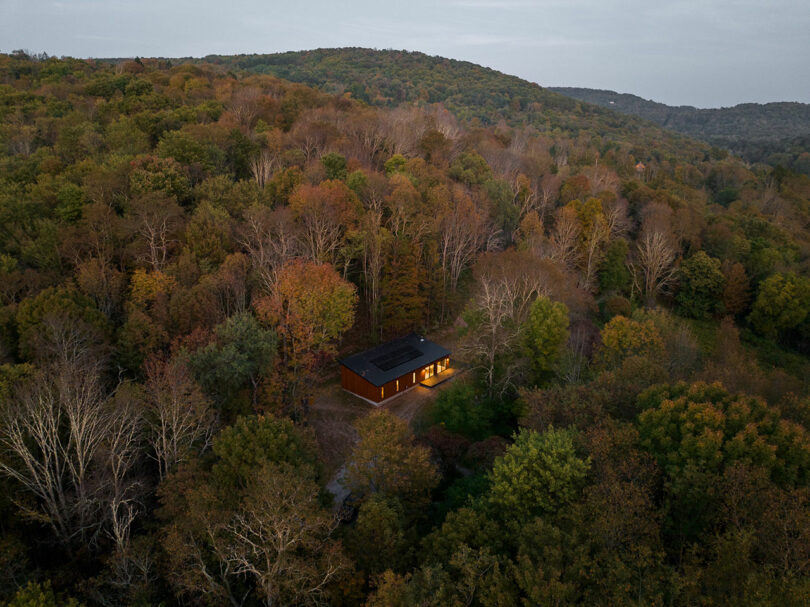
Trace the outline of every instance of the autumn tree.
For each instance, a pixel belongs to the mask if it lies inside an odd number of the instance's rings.
[[[311,260],[323,263],[337,264],[341,245],[346,231],[354,228],[358,214],[358,203],[353,192],[341,181],[324,181],[319,186],[301,185],[294,192],[290,198],[290,207],[302,228],[301,244],[303,253]]]
[[[355,286],[342,279],[330,265],[304,260],[293,260],[284,265],[281,269],[271,294],[256,301],[255,306],[259,318],[267,325],[274,328],[278,336],[280,352],[277,368],[278,374],[277,380],[284,404],[288,407],[298,406],[308,393],[308,383],[322,362],[334,356],[338,339],[353,323],[357,298]]]
[[[262,417],[239,419],[235,426],[215,437],[213,448],[214,458],[204,462],[190,462],[164,481],[160,490],[163,521],[162,544],[167,557],[168,579],[179,595],[205,604],[240,603],[249,599],[266,605],[287,604],[317,604],[323,602],[331,583],[344,573],[348,564],[338,543],[330,538],[338,520],[320,506],[310,442],[287,420]]]
[[[682,384],[652,388],[640,397],[639,404],[642,411],[638,420],[641,443],[655,458],[666,477],[665,487],[671,501],[668,509],[671,523],[683,538],[694,538],[716,520],[719,497],[716,491],[721,475],[734,462],[742,462],[765,469],[772,480],[783,487],[806,483],[806,467],[810,459],[810,442],[804,428],[780,419],[779,413],[757,398],[729,393],[719,384],[698,383],[693,385]]]
[[[741,314],[746,310],[750,300],[750,284],[744,267],[741,263],[725,264],[723,270],[725,278],[725,286],[723,292],[723,307],[725,312],[733,316],[737,316]]]
[[[627,318],[623,316],[616,316],[604,326],[601,332],[601,344],[598,354],[599,362],[608,367],[616,367],[629,357],[637,356],[646,357],[653,357],[660,356],[663,348],[663,343],[660,333],[654,323],[649,319],[641,321]]]
[[[345,479],[347,487],[361,495],[377,494],[418,501],[423,500],[438,481],[438,474],[430,459],[429,449],[415,444],[413,435],[406,422],[384,409],[377,409],[357,421],[356,428],[359,435],[359,441],[351,452],[347,465]]]
[[[428,302],[425,286],[425,270],[419,262],[418,251],[413,243],[406,240],[396,240],[391,243],[385,262],[380,288],[381,294],[379,303],[381,320],[380,331],[383,335],[397,336],[420,329],[425,321]]]

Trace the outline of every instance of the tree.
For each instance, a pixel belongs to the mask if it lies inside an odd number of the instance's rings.
[[[507,251],[502,253],[481,256],[475,270],[478,287],[473,301],[464,315],[466,326],[460,350],[483,373],[489,396],[502,395],[512,389],[516,380],[525,369],[525,361],[520,359],[521,331],[536,297],[552,293],[554,283],[562,279],[554,265],[544,261],[538,262],[529,252]]]
[[[326,172],[326,180],[345,180],[348,173],[346,166],[346,158],[340,154],[332,152],[321,156],[321,162]]]
[[[413,435],[406,422],[384,409],[377,409],[356,422],[355,426],[359,435],[359,441],[352,450],[347,463],[345,478],[346,485],[354,492],[366,496],[374,494],[418,501],[427,497],[429,492],[438,482],[438,474],[430,459],[428,448],[415,444]]]
[[[221,409],[231,402],[236,396],[239,390],[248,385],[251,389],[251,403],[255,412],[259,407],[259,391],[261,383],[271,370],[276,355],[277,337],[273,330],[263,328],[250,312],[245,312],[230,318],[215,328],[215,339],[204,347],[188,354],[188,365],[202,387]]]
[[[572,431],[551,429],[541,433],[523,429],[515,437],[515,441],[501,458],[496,459],[489,477],[491,484],[489,500],[498,516],[524,521],[536,515],[553,514],[576,498],[590,466],[590,459],[577,456]]]
[[[136,509],[136,486],[128,476],[137,461],[140,421],[126,394],[121,391],[115,400],[104,386],[102,375],[104,362],[92,349],[80,329],[74,328],[59,344],[59,351],[45,370],[19,388],[15,398],[5,402],[0,409],[0,444],[5,455],[0,461],[0,472],[15,480],[31,500],[18,503],[22,512],[48,525],[59,542],[68,550],[78,547],[96,547],[105,534],[110,533],[120,548],[124,548]]]
[[[204,202],[195,208],[186,229],[185,236],[186,243],[203,271],[210,272],[219,266],[232,249],[232,221],[227,211],[208,202]]]
[[[170,254],[178,242],[182,226],[183,212],[181,208],[174,200],[159,192],[149,192],[133,200],[130,212],[130,233],[135,235],[137,239],[134,244],[134,255],[139,262],[149,264],[154,271],[162,270],[168,261]]]
[[[404,526],[405,522],[401,505],[394,499],[390,499],[377,495],[372,495],[360,505],[356,522],[347,539],[347,547],[359,567],[369,575],[377,575],[388,569],[399,570],[404,563],[407,545]]]
[[[756,299],[753,305],[749,320],[758,332],[770,338],[776,338],[780,334],[795,328],[805,320],[810,312],[810,279],[799,276],[794,273],[775,274],[767,278],[760,284]]]
[[[663,342],[660,334],[654,323],[649,319],[642,321],[630,319],[623,316],[614,316],[603,328],[600,334],[602,343],[598,352],[598,359],[605,366],[609,368],[618,366],[629,357],[637,356],[655,359],[660,356],[663,350]]]
[[[303,185],[298,186],[290,198],[290,207],[302,228],[301,244],[303,253],[313,261],[335,265],[338,261],[340,247],[346,231],[353,228],[359,212],[359,205],[353,192],[341,181],[333,180],[324,182],[317,186]]]
[[[599,290],[602,294],[613,292],[629,294],[632,283],[632,277],[627,262],[629,247],[627,240],[619,238],[612,241],[607,248],[598,273]]]
[[[440,226],[439,254],[444,280],[444,292],[455,292],[461,274],[473,260],[475,255],[486,242],[488,234],[485,216],[465,193],[454,189],[453,199],[449,206],[439,210]]]
[[[491,403],[477,394],[474,385],[470,383],[461,383],[457,381],[438,395],[430,412],[432,422],[441,426],[450,432],[463,435],[472,439],[483,439],[490,435],[491,426],[496,412],[493,408]]]
[[[721,496],[718,490],[723,473],[734,461],[764,469],[772,481],[785,488],[807,483],[810,460],[810,437],[802,427],[780,419],[779,413],[758,398],[729,393],[722,385],[698,383],[692,385],[682,384],[653,387],[639,397],[639,406],[642,411],[638,418],[640,443],[656,460],[665,477],[664,487],[669,498],[668,512],[670,523],[682,540],[694,540],[716,520]]]
[[[677,255],[677,250],[668,223],[668,215],[662,213],[658,216],[655,209],[647,215],[637,242],[635,254],[632,263],[635,289],[646,298],[648,303],[653,303],[656,297],[669,291],[676,278],[676,270],[675,263]]]
[[[298,259],[288,262],[281,269],[271,294],[256,301],[255,306],[259,318],[266,324],[274,328],[280,341],[279,376],[284,403],[288,406],[296,406],[306,394],[306,383],[321,363],[334,355],[338,339],[353,323],[357,298],[356,287],[342,279],[330,265]]]
[[[528,352],[536,382],[541,383],[552,373],[561,356],[563,349],[568,338],[568,310],[564,303],[558,302],[553,302],[547,297],[540,295],[533,303],[523,329],[525,347]]]
[[[95,345],[101,344],[109,331],[109,322],[95,306],[92,300],[70,287],[52,287],[42,291],[35,297],[26,299],[18,305],[16,316],[17,329],[19,333],[19,348],[22,356],[29,359],[36,356],[45,357],[53,353],[53,348],[59,346],[53,341],[65,333],[61,330],[72,324],[80,327],[89,336],[92,332]]]
[[[150,155],[140,157],[131,163],[131,171],[129,179],[131,193],[139,195],[151,192],[160,192],[172,198],[181,203],[185,202],[190,196],[190,184],[187,176],[181,165],[172,158],[160,158]]]
[[[213,452],[216,458],[211,471],[220,485],[233,489],[243,488],[250,482],[252,474],[266,463],[281,464],[308,468],[310,474],[315,471],[316,459],[313,454],[314,446],[311,435],[297,427],[288,418],[277,418],[271,415],[239,417],[233,424],[222,429],[216,436],[213,443]]]
[[[380,304],[382,321],[380,329],[382,333],[392,336],[399,336],[421,328],[425,321],[428,302],[424,289],[425,273],[419,261],[419,251],[415,249],[415,245],[407,240],[397,239],[392,242],[383,269]]]
[[[210,446],[214,423],[214,417],[210,403],[190,374],[185,364],[178,360],[164,362],[153,360],[146,365],[144,393],[147,408],[146,419],[148,430],[148,439],[158,465],[160,480],[164,478],[179,464]]]
[[[686,316],[701,319],[707,319],[723,311],[723,295],[725,283],[725,278],[720,267],[720,261],[707,255],[704,251],[699,251],[684,261],[679,270],[679,280],[680,286],[676,299],[681,310]]]
[[[51,586],[51,582],[48,580],[43,583],[35,582],[30,582],[23,587],[19,588],[11,600],[3,603],[3,607],[80,607],[83,605],[73,598],[64,598],[54,593]]]
[[[733,316],[739,316],[746,310],[750,300],[750,284],[744,266],[740,263],[729,264],[723,268],[725,279],[725,286],[723,292],[723,308],[726,313]]]
[[[229,518],[221,530],[223,555],[235,576],[247,576],[253,579],[259,595],[267,607],[282,604],[324,604],[329,584],[347,569],[348,563],[339,544],[329,538],[339,522],[337,518],[319,505],[319,486],[301,474],[301,470],[282,466],[265,465],[257,471],[248,488],[238,509]]]
[[[239,233],[239,242],[247,253],[254,271],[258,274],[262,289],[266,293],[270,292],[278,277],[279,270],[286,262],[299,255],[301,249],[296,225],[294,223],[291,211],[287,208],[270,209],[262,205],[255,205],[245,210]]]
[[[240,418],[235,425],[224,430],[214,439],[213,457],[189,462],[164,480],[159,491],[162,504],[160,515],[164,522],[162,541],[167,559],[169,581],[180,596],[213,605],[258,602],[265,605],[292,604],[322,604],[330,584],[346,570],[348,564],[339,545],[330,537],[337,524],[336,517],[321,507],[311,442],[288,421],[265,417]]]

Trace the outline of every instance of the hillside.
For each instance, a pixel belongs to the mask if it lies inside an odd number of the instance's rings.
[[[91,60],[0,53],[0,605],[135,605],[285,605],[295,606],[728,605],[747,597],[756,605],[810,605],[810,177],[757,165],[643,120],[589,105],[480,67],[413,54],[347,49],[286,56],[289,79],[320,73],[309,85],[274,76],[260,58]],[[383,384],[378,408],[342,389],[338,359],[413,331],[449,349],[454,374],[424,366],[419,373],[449,380],[434,389]]]
[[[810,134],[810,104],[787,102],[759,104],[748,103],[730,107],[711,109],[700,109],[689,106],[672,106],[644,99],[635,95],[605,90],[582,88],[555,87],[550,89],[572,98],[630,115],[638,116],[661,126],[710,143],[727,148],[753,162],[766,162],[784,165],[806,173],[810,172],[810,149],[805,138]]]
[[[512,126],[529,125],[541,132],[560,132],[570,137],[588,133],[609,136],[616,141],[631,141],[650,147],[654,145],[665,151],[695,147],[693,143],[651,127],[650,122],[606,111],[594,104],[583,104],[531,82],[475,64],[416,52],[359,48],[339,48],[272,54],[223,56],[215,55],[204,57],[204,62],[258,74],[266,74],[315,87],[330,94],[346,95],[377,107],[395,107],[403,103],[426,104],[440,103],[460,119],[493,126],[503,121]]]

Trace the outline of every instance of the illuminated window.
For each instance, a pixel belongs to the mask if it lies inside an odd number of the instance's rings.
[[[416,384],[416,374],[417,373],[413,372],[412,377],[412,383]]]
[[[437,372],[440,373],[447,369],[449,362],[449,358],[447,357],[437,362]]]
[[[432,364],[426,367],[425,368],[423,372],[426,380],[434,375],[434,367]]]
[[[381,399],[384,399],[384,387],[381,387]]]
[[[396,383],[396,387],[395,391],[399,391],[400,387],[399,389],[399,381],[397,378]]]

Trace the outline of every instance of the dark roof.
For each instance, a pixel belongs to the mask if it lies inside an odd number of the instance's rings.
[[[339,361],[343,365],[372,384],[378,387],[450,355],[450,351],[435,343],[416,334],[411,334],[404,337],[398,338],[361,353],[350,356]]]

